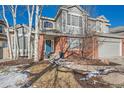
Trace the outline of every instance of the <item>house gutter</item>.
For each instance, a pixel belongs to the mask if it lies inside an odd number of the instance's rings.
[[[122,36],[111,34],[100,33],[96,33],[95,36],[102,37],[111,38],[120,39],[124,39],[124,36]]]

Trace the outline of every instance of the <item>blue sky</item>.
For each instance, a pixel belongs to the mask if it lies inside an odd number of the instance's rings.
[[[122,26],[124,26],[124,5],[103,5],[101,6],[96,6],[96,11],[98,15],[103,15],[109,20],[110,20],[111,27]]]
[[[96,8],[96,16],[103,15],[109,20],[110,20],[111,27],[122,26],[124,26],[124,4],[123,6],[121,5],[97,5]],[[43,16],[53,17],[52,18],[56,15],[56,14],[59,7],[60,6],[54,5],[50,5],[52,6],[47,5],[49,6],[44,6],[43,12]],[[27,17],[27,13],[25,8],[21,7],[19,7],[18,10],[19,10],[17,14],[18,14],[17,18],[17,20],[18,18],[17,23],[22,24],[26,24],[28,20]],[[11,13],[7,11],[6,14],[10,23],[12,24],[12,22]],[[1,7],[0,5],[0,9],[1,11]],[[0,17],[1,19],[1,15]]]

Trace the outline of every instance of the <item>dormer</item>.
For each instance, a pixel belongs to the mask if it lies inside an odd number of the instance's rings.
[[[102,16],[98,16],[97,19],[97,20],[108,23],[110,21],[108,20],[107,19],[104,15],[100,15]]]

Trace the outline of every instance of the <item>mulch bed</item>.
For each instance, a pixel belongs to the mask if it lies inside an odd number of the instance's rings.
[[[20,59],[18,60],[12,60],[8,61],[0,62],[0,66],[11,66],[23,64],[29,64],[33,63],[33,60],[31,59]]]

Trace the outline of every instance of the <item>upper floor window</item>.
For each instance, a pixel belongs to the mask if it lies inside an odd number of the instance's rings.
[[[70,14],[68,14],[67,17],[67,25],[70,25],[71,23],[70,19],[71,20]]]
[[[68,14],[67,15],[67,25],[77,26],[78,27],[82,27],[82,18],[83,17],[74,15]]]
[[[78,26],[79,23],[78,16],[72,15],[72,25],[74,26]]]
[[[44,24],[44,28],[53,28],[53,23],[51,22],[45,21]]]

